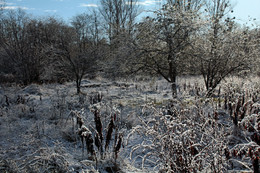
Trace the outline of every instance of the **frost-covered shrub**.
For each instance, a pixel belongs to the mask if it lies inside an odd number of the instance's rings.
[[[31,85],[30,85],[21,90],[22,93],[24,93],[32,95],[41,95],[41,90],[39,85],[33,84]]]
[[[141,164],[142,168],[158,170],[170,172],[226,172],[229,170],[253,170],[252,163],[232,157],[233,156],[226,153],[230,152],[234,152],[229,140],[233,140],[233,147],[241,148],[240,141],[236,140],[238,138],[244,141],[245,136],[242,132],[238,134],[234,134],[234,128],[232,123],[224,122],[223,115],[213,112],[206,115],[201,108],[194,106],[183,108],[181,103],[176,103],[175,107],[171,107],[171,111],[153,107],[153,105],[146,105],[143,107],[142,114],[149,115],[145,117],[139,116],[141,124],[133,128],[127,139],[130,140],[137,140],[136,145],[133,144],[130,155],[132,162],[136,165]],[[245,144],[253,148],[254,153],[260,148],[250,142]],[[231,119],[225,119],[225,121],[233,121]],[[234,140],[237,144],[234,145]]]
[[[48,148],[46,147],[38,149],[36,152],[31,155],[27,155],[24,163],[19,165],[19,170],[21,170],[25,172],[32,170],[34,170],[36,172],[68,172],[69,170],[69,164],[64,155],[63,156],[64,150],[61,146],[57,145],[56,144],[54,148]]]
[[[15,161],[7,159],[1,158],[0,159],[0,172],[13,173],[18,172],[18,168],[16,163],[15,162]]]
[[[84,155],[85,148],[90,160],[95,160],[97,164],[102,160],[107,160],[105,159],[111,160],[115,165],[118,158],[120,150],[123,144],[123,135],[121,127],[121,123],[119,119],[120,112],[110,107],[110,115],[104,115],[104,106],[102,103],[98,103],[90,106],[91,113],[87,114],[89,112],[84,109],[79,110],[81,111],[72,110],[67,119],[70,117],[72,125],[72,133],[68,134],[74,134],[75,138],[72,139],[78,138],[82,148],[82,155]],[[67,140],[71,140],[72,135],[63,135]],[[69,122],[65,123],[68,124]]]

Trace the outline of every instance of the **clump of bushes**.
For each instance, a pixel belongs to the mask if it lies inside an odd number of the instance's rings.
[[[72,111],[71,115],[76,121],[77,130],[75,134],[76,138],[80,139],[82,150],[82,154],[84,157],[86,148],[88,159],[96,161],[96,168],[98,165],[99,161],[113,158],[114,167],[118,158],[118,155],[123,145],[123,134],[120,130],[119,119],[119,112],[112,112],[108,119],[108,123],[103,119],[100,110],[96,106],[92,106],[91,110],[93,117],[93,123],[85,121],[84,112],[82,111]]]

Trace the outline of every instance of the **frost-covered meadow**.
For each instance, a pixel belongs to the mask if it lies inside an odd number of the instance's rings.
[[[76,88],[74,83],[56,84],[32,84],[25,87],[13,85],[0,85],[0,172],[230,172],[248,172],[259,171],[260,119],[260,89],[259,76],[246,79],[234,77],[222,82],[221,87],[216,90],[214,96],[210,98],[205,97],[206,93],[202,80],[198,77],[178,77],[178,95],[177,99],[172,99],[171,88],[167,82],[161,79],[151,79],[139,78],[134,80],[110,81],[103,79],[83,80],[82,87],[82,93],[76,95]]]
[[[220,173],[233,172],[250,172],[259,173],[260,133],[260,26],[253,15],[243,22],[234,12],[234,2],[230,0],[101,0],[79,4],[79,1],[46,0],[39,3],[19,0],[10,3],[11,0],[0,0],[0,173],[55,172],[65,173],[90,172],[169,172],[173,173],[208,172]],[[73,11],[75,15],[66,20],[61,16],[56,15],[59,11],[68,14]],[[56,2],[60,10],[45,10],[48,5],[53,9]],[[45,16],[38,16],[40,11],[44,11]],[[82,8],[86,8],[84,12],[79,13]],[[46,11],[53,11],[53,16]],[[72,3],[79,5],[73,7]],[[253,2],[248,5],[254,6]]]

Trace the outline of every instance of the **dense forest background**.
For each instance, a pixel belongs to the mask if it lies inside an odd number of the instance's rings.
[[[167,0],[158,10],[141,15],[146,17],[139,17],[142,11],[137,0],[102,0],[98,10],[90,11],[72,17],[69,24],[57,17],[34,17],[21,9],[15,10],[4,9],[5,1],[1,0],[0,23],[0,82],[14,82],[25,85],[35,83],[75,81],[78,94],[80,90],[82,78],[93,78],[99,75],[111,79],[139,75],[160,76],[167,80],[172,86],[173,96],[176,96],[176,77],[180,75],[202,75],[209,95],[223,79],[229,75],[259,74],[259,45],[260,32],[258,26],[248,27],[236,23],[229,0]]]

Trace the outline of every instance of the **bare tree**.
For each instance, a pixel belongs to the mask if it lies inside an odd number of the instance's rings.
[[[92,75],[98,70],[97,63],[101,51],[98,50],[99,46],[99,42],[97,42],[99,39],[98,31],[99,32],[95,17],[85,14],[81,14],[76,16],[72,20],[71,27],[61,22],[56,24],[54,23],[58,31],[56,31],[56,43],[51,45],[48,49],[48,52],[53,59],[52,64],[55,69],[55,73],[58,74],[66,75],[65,78],[73,78],[76,83],[77,93],[81,93],[81,82],[84,76],[88,74]],[[94,23],[91,23],[91,19],[93,19]]]
[[[196,43],[200,43],[197,46],[197,54],[200,50],[202,52],[198,54],[198,61],[200,65],[200,70],[205,82],[205,85],[208,92],[208,96],[212,95],[213,91],[217,86],[226,76],[231,74],[237,71],[242,70],[248,67],[249,58],[252,56],[253,45],[252,39],[250,39],[247,31],[236,30],[233,19],[228,16],[229,13],[232,12],[231,6],[228,0],[210,0],[212,1],[207,1],[206,8],[208,19],[208,25],[202,34],[199,34]]]
[[[3,20],[3,15],[5,3],[5,0],[0,0],[0,43],[1,43],[2,38],[3,40],[3,24],[2,26]],[[2,56],[3,52],[2,48],[2,44],[0,44],[0,55],[1,60],[2,60]]]
[[[254,74],[258,74],[256,75],[260,76],[260,47],[256,45],[259,45],[260,43],[260,32],[259,28],[255,28],[250,31],[250,38],[253,38],[250,40],[254,40],[255,41],[254,52],[254,56],[250,56],[252,57],[251,70],[253,73]]]
[[[98,45],[100,42],[103,36],[103,31],[101,27],[100,18],[100,17],[97,13],[97,11],[93,11],[92,14],[83,13],[73,17],[71,23],[76,32],[77,36],[77,39],[80,44],[80,47],[83,48],[87,43],[91,43],[94,45]]]
[[[40,63],[42,46],[41,43],[41,33],[39,28],[38,21],[33,19],[30,19],[25,12],[20,9],[16,11],[11,10],[7,12],[4,16],[2,20],[2,29],[0,41],[1,46],[4,51],[5,57],[5,62],[11,66],[10,71],[14,73],[17,78],[21,80],[25,84],[33,82],[39,82],[40,68],[41,64]]]
[[[5,4],[5,0],[0,0],[0,18],[4,10]]]
[[[107,31],[109,40],[110,42],[123,32],[126,33],[130,34],[132,33],[135,22],[135,20],[138,15],[138,0],[101,0],[101,4],[100,13],[102,15],[105,22],[105,27]]]
[[[145,21],[139,24],[138,29],[137,43],[141,58],[138,58],[134,63],[136,70],[142,70],[157,74],[161,76],[169,82],[172,86],[172,91],[173,97],[177,97],[177,91],[176,80],[177,76],[182,70],[180,65],[182,64],[184,59],[188,56],[188,50],[191,49],[191,43],[190,38],[192,34],[197,31],[200,26],[198,18],[198,14],[199,6],[193,6],[192,1],[184,2],[184,1],[180,4],[181,1],[170,1],[164,5],[162,9],[155,12],[156,16],[155,18],[147,17]]]
[[[136,17],[138,16],[139,12],[138,0],[101,0],[101,6],[99,10],[104,22],[104,28],[108,42],[106,49],[106,54],[103,59],[103,69],[105,73],[106,77],[112,78],[114,79],[120,77],[125,76],[127,61],[132,55],[133,50],[131,45],[132,39],[133,41],[134,30],[136,22]]]

